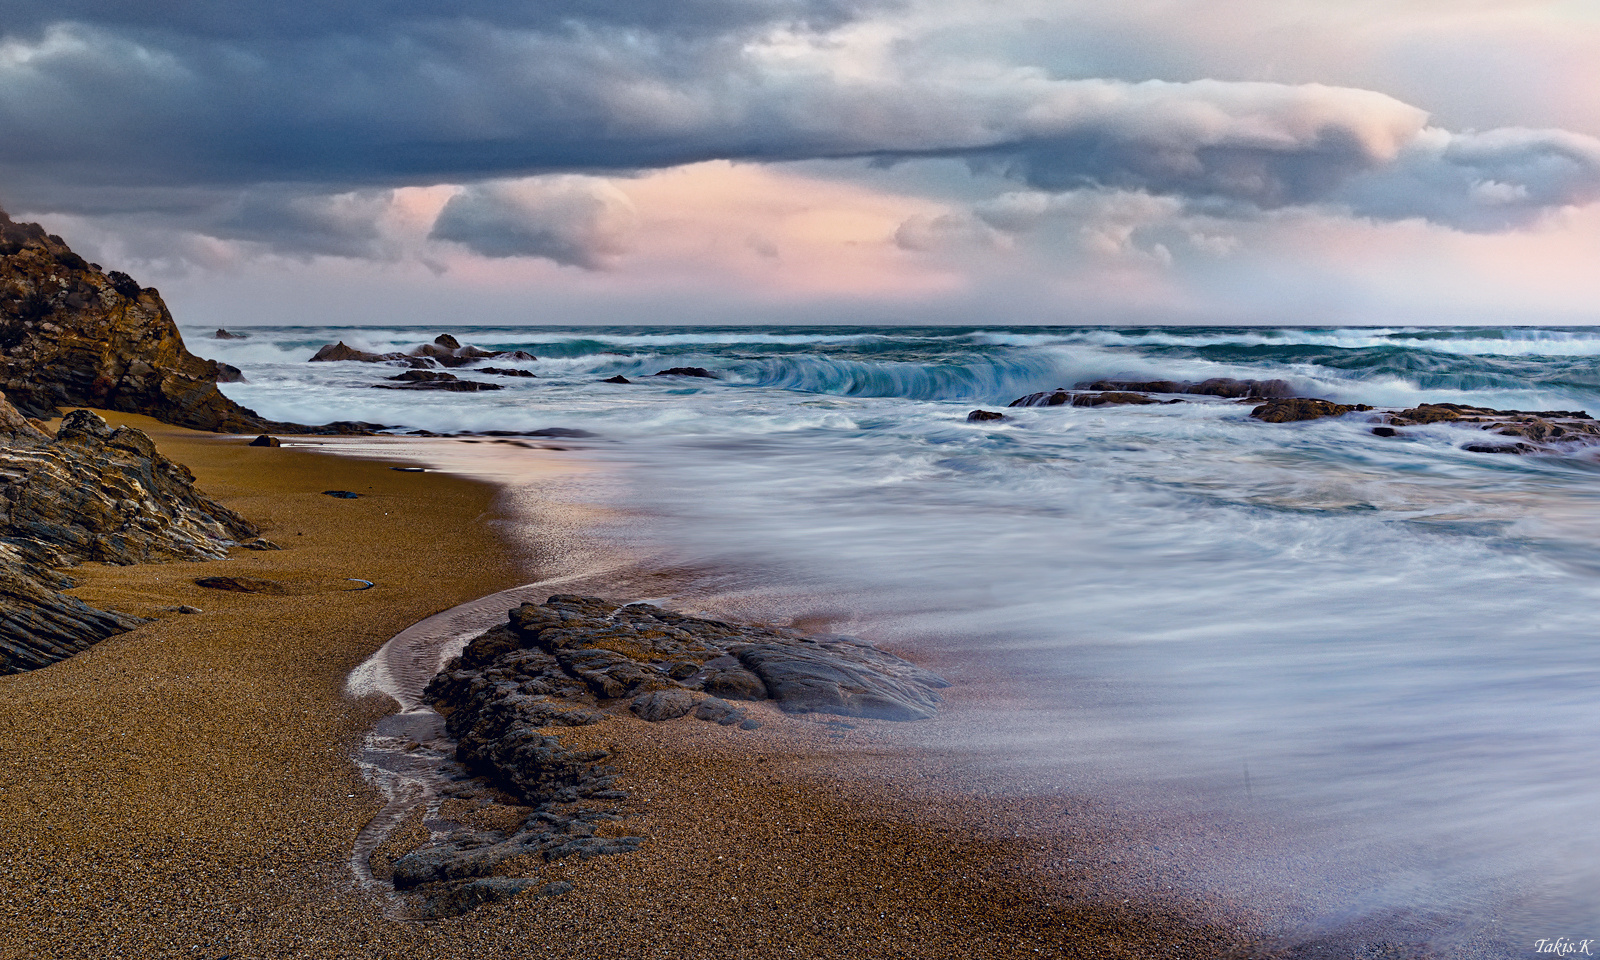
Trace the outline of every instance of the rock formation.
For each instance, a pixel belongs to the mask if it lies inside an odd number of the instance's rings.
[[[313,362],[351,361],[372,363],[385,362],[400,362],[416,368],[426,368],[441,365],[447,367],[460,367],[479,360],[495,358],[533,362],[537,357],[522,350],[504,351],[488,351],[469,345],[463,346],[450,334],[440,334],[432,343],[423,345],[408,353],[394,352],[379,354],[350,347],[342,341],[322,346],[308,361]],[[519,372],[511,375],[533,375]]]
[[[1110,405],[1145,405],[1162,403],[1163,401],[1138,393],[1116,391],[1096,393],[1075,393],[1058,389],[1028,395],[1011,402],[1009,407],[1028,407],[1069,405],[1077,407],[1092,407]],[[1183,402],[1175,400],[1167,402]]]
[[[139,624],[138,618],[95,610],[59,592],[73,584],[54,570],[86,561],[120,564],[156,561],[218,559],[226,556],[227,548],[258,535],[252,524],[198,492],[188,469],[159,454],[147,434],[128,427],[112,430],[99,416],[81,409],[66,415],[54,439],[34,427],[0,395],[0,674],[42,667]]]
[[[443,916],[523,891],[559,893],[540,878],[498,876],[497,866],[516,857],[527,863],[625,852],[636,848],[643,838],[597,834],[627,795],[616,788],[605,750],[569,748],[561,739],[562,730],[596,724],[613,712],[651,722],[709,722],[753,731],[761,725],[731,701],[771,700],[786,711],[816,711],[900,720],[933,717],[945,680],[850,637],[819,638],[675,614],[647,604],[620,605],[595,598],[560,595],[510,611],[508,622],[477,637],[429,684],[424,696],[442,715],[464,773],[483,778],[521,803],[521,826],[491,833],[457,830],[407,853],[392,863],[395,890],[422,898],[424,916]],[[483,787],[456,780],[451,796],[487,796]]]
[[[20,412],[42,420],[55,416],[65,407],[85,406],[146,415],[174,425],[221,432],[368,433],[377,425],[344,423],[312,428],[269,422],[221,394],[217,382],[243,379],[239,370],[191,355],[158,292],[117,271],[106,273],[70,250],[60,237],[49,235],[37,224],[17,224],[0,211],[0,387]]]
[[[1074,386],[1076,390],[1121,392],[1170,393],[1215,396],[1232,399],[1249,398],[1286,398],[1294,396],[1292,386],[1286,381],[1278,379],[1264,380],[1221,378],[1212,378],[1197,383],[1185,381],[1139,381],[1108,379],[1079,383]]]
[[[1372,407],[1360,404],[1353,405],[1339,404],[1323,399],[1296,398],[1273,400],[1258,406],[1252,410],[1250,417],[1271,423],[1297,422],[1342,415],[1346,413],[1370,411]]]

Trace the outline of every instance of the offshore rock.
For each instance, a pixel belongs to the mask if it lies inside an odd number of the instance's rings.
[[[969,422],[985,422],[1002,421],[1006,419],[1005,414],[978,409],[970,412],[965,419]]]
[[[1369,411],[1373,408],[1365,404],[1346,405],[1320,399],[1296,398],[1273,400],[1252,409],[1250,417],[1270,423],[1281,423],[1307,421],[1332,416],[1339,416],[1350,412]]]
[[[673,367],[656,373],[654,376],[675,376],[714,379],[719,379],[717,375],[704,368],[698,367]]]
[[[1287,381],[1277,379],[1263,380],[1223,378],[1213,378],[1198,382],[1161,380],[1157,381],[1139,381],[1106,379],[1075,384],[1075,389],[1094,391],[1170,393],[1215,396],[1232,399],[1249,398],[1275,399],[1294,397],[1293,388]]]
[[[394,352],[379,354],[350,347],[342,341],[324,345],[310,358],[311,362],[355,361],[372,363],[383,362],[403,362],[415,368],[423,368],[435,366],[458,367],[483,359],[500,358],[523,361],[534,361],[538,358],[522,350],[504,351],[488,351],[469,345],[463,346],[450,334],[440,334],[432,343],[423,345],[408,353]]]
[[[46,666],[142,622],[138,618],[96,610],[59,592],[72,584],[54,570],[87,561],[115,564],[224,558],[229,547],[256,537],[259,532],[246,520],[196,491],[192,473],[157,452],[148,435],[128,427],[113,429],[93,413],[81,409],[65,416],[54,439],[32,426],[0,394],[0,674]]]
[[[1009,407],[1029,407],[1070,405],[1077,407],[1095,407],[1107,405],[1141,405],[1158,404],[1163,402],[1143,394],[1127,392],[1075,393],[1060,389],[1027,395],[1011,402]],[[985,411],[974,411],[975,415]],[[975,419],[970,414],[968,420]]]
[[[1600,425],[1584,411],[1535,411],[1501,410],[1448,403],[1425,404],[1388,414],[1386,420],[1390,425],[1405,426],[1441,423],[1471,424],[1482,430],[1524,441],[1513,443],[1469,443],[1462,448],[1470,452],[1522,454],[1544,452],[1565,452],[1573,448],[1600,443]]]

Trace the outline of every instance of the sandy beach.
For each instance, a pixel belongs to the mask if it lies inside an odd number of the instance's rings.
[[[154,619],[51,668],[0,679],[0,722],[9,731],[0,778],[5,893],[0,896],[0,957],[162,956],[245,957],[1209,957],[1262,955],[1243,912],[1215,902],[1202,909],[1179,893],[1170,860],[1143,862],[1106,813],[1081,800],[1057,795],[991,797],[947,759],[896,750],[894,723],[781,713],[758,703],[758,732],[684,720],[654,725],[624,715],[569,735],[614,750],[629,817],[621,826],[649,838],[638,852],[551,865],[545,875],[572,883],[572,892],[553,898],[516,897],[446,921],[386,920],[381,899],[358,888],[348,866],[353,839],[383,804],[350,760],[368,728],[394,705],[379,695],[353,701],[343,693],[346,675],[395,633],[439,610],[538,578],[539,571],[497,538],[494,486],[303,448],[250,448],[242,438],[195,433],[126,414],[106,416],[148,431],[166,454],[192,468],[202,489],[255,522],[282,551],[235,550],[229,561],[74,569],[84,601]],[[198,588],[194,578],[225,573],[282,582],[283,597]],[[331,488],[359,492],[354,501],[323,496]]]

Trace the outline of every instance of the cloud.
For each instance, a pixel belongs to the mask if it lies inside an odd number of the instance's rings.
[[[1180,82],[1077,78],[919,45],[916,10],[852,0],[694,0],[681,4],[566,0],[507,5],[483,0],[299,3],[226,11],[196,0],[140,5],[97,0],[10,4],[0,48],[0,199],[17,211],[140,218],[299,255],[393,257],[382,211],[391,190],[465,184],[434,232],[486,256],[537,256],[589,268],[612,261],[626,242],[616,206],[577,189],[508,188],[514,180],[656,171],[719,158],[756,162],[869,158],[888,165],[921,158],[958,158],[994,189],[1074,196],[1084,191],[1171,198],[1217,217],[1246,219],[1277,208],[1322,207],[1377,219],[1415,218],[1472,231],[1517,229],[1559,208],[1596,200],[1596,141],[1570,132],[1508,129],[1456,134],[1429,126],[1428,112],[1383,93],[1344,86],[1202,79]],[[903,246],[982,241],[987,218],[940,224],[935,217],[905,228]]]
[[[1527,226],[1557,208],[1587,205],[1600,199],[1600,140],[1566,131],[1511,129],[1461,134],[1430,128],[1409,145],[1395,163],[1354,180],[1335,196],[1358,215],[1390,220],[1416,218],[1473,232],[1492,232]]]
[[[481,255],[493,258],[536,257],[589,270],[605,269],[630,248],[638,214],[629,198],[603,179],[569,174],[516,181],[491,182],[466,188],[446,203],[429,234],[430,239],[456,242]]]

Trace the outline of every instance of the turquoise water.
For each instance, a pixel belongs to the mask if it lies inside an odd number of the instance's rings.
[[[1518,328],[1313,329],[1209,328],[449,328],[465,344],[533,352],[531,380],[454,372],[505,385],[493,394],[427,394],[368,389],[396,370],[381,365],[304,363],[319,345],[337,339],[374,350],[411,349],[437,329],[254,328],[243,342],[189,337],[192,349],[241,367],[251,382],[224,389],[268,417],[306,422],[357,419],[438,431],[576,428],[594,433],[583,454],[614,467],[590,495],[638,518],[621,535],[665,565],[741,572],[722,587],[745,603],[792,609],[801,597],[843,615],[845,628],[972,674],[1013,676],[1026,709],[973,733],[974,762],[1059,771],[1066,781],[1138,802],[1235,808],[1248,769],[1250,810],[1283,823],[1297,846],[1196,871],[1196,884],[1227,886],[1229,870],[1294,869],[1311,913],[1334,918],[1398,909],[1438,913],[1455,931],[1512,930],[1509,941],[1600,936],[1600,448],[1516,458],[1463,451],[1481,433],[1443,423],[1380,439],[1360,416],[1277,426],[1248,419],[1249,406],[1209,398],[1152,407],[1015,409],[1003,423],[967,424],[970,409],[998,409],[1023,394],[1101,377],[1286,379],[1303,395],[1397,407],[1424,401],[1600,412],[1600,330]],[[719,380],[650,377],[671,366],[706,366]],[[639,383],[601,384],[619,373]]]

